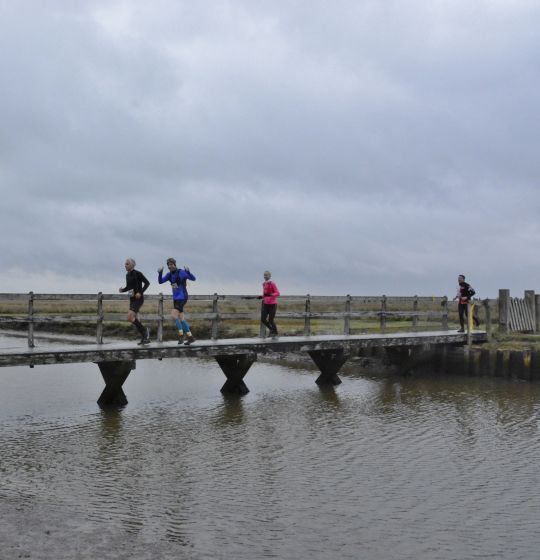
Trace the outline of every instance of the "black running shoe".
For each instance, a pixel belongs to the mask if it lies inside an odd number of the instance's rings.
[[[460,333],[464,333],[466,331],[463,329],[461,329],[456,332]]]
[[[178,342],[179,346],[181,344],[183,344],[184,340],[184,334],[182,333],[183,334],[179,334],[179,338]]]
[[[139,345],[146,345],[150,344],[150,329],[147,328],[145,334],[141,340],[138,344]]]
[[[184,343],[186,345],[190,345],[195,342],[195,338],[191,335],[187,338],[189,339]]]

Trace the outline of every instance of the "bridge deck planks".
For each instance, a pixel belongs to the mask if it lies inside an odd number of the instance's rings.
[[[258,338],[250,338],[211,340],[201,340],[190,346],[179,345],[174,342],[153,342],[147,346],[137,346],[136,342],[115,342],[99,344],[70,345],[50,347],[0,349],[0,367],[53,364],[118,361],[128,361],[146,359],[229,356],[233,355],[300,351],[304,352],[337,349],[349,350],[377,346],[416,346],[424,344],[466,344],[466,335],[452,331],[427,331],[425,332],[375,333],[351,335],[328,335],[284,337],[278,340]],[[472,336],[473,343],[481,343],[487,340],[485,331],[473,331]]]

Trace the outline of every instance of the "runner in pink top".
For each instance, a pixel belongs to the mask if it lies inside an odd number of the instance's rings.
[[[271,271],[265,271],[264,274],[265,281],[263,284],[263,296],[259,296],[260,299],[264,299],[264,301],[261,312],[261,321],[270,331],[270,337],[277,339],[279,336],[274,320],[277,308],[277,302],[276,297],[280,296],[280,293],[275,283],[270,280],[271,276]]]

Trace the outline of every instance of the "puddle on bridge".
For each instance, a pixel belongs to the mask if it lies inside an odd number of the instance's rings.
[[[478,557],[529,559],[537,556],[540,494],[537,471],[540,458],[538,423],[540,383],[463,377],[403,378],[385,374],[367,376],[345,370],[340,387],[321,390],[314,384],[316,372],[301,365],[255,363],[246,378],[251,392],[243,397],[224,397],[218,392],[225,378],[213,360],[182,359],[139,362],[124,386],[130,404],[122,410],[100,411],[95,402],[104,384],[94,364],[1,368],[3,390],[0,394],[0,540],[3,560],[24,557],[45,559],[144,558],[293,558],[448,559]],[[0,345],[14,343],[0,336]]]

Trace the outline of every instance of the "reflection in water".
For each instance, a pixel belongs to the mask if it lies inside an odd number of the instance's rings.
[[[240,424],[243,419],[244,410],[243,405],[243,395],[229,394],[222,395],[223,405],[220,410],[220,414],[216,417],[216,421],[225,425],[230,423],[233,424]]]
[[[540,455],[538,424],[540,384],[498,379],[432,376],[405,377],[363,377],[357,373],[342,373],[342,386],[320,388],[314,384],[316,370],[255,363],[247,377],[251,392],[246,396],[220,395],[222,375],[214,363],[195,359],[184,370],[171,362],[141,364],[127,382],[130,404],[124,409],[76,411],[64,416],[48,412],[26,413],[22,397],[19,413],[2,417],[0,424],[0,540],[19,554],[25,546],[32,558],[125,558],[289,558],[452,559],[460,557],[536,558],[540,494],[537,471]],[[65,548],[65,542],[73,543],[81,553]],[[10,376],[5,376],[4,393],[10,389]]]

